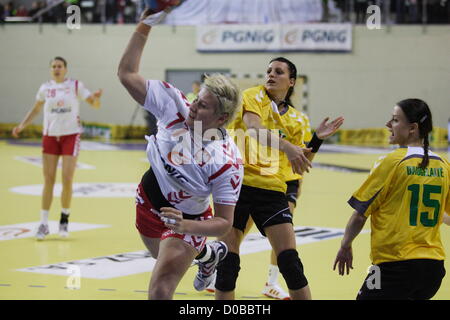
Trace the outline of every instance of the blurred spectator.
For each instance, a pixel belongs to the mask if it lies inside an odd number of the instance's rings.
[[[395,2],[396,4],[395,8],[396,16],[396,22],[399,23],[419,23],[420,21],[420,17],[419,12],[420,14],[419,1],[417,0],[396,0]]]
[[[33,1],[30,9],[28,13],[30,17],[33,17],[40,9],[40,3],[37,1]]]
[[[9,1],[5,6],[4,12],[4,16],[7,17],[11,17],[15,16],[16,10],[14,9],[14,5],[12,1]]]
[[[21,5],[17,10],[16,15],[18,17],[27,17],[28,15],[28,10],[24,7],[26,6]]]
[[[435,24],[448,23],[450,22],[450,5],[449,0],[428,0],[427,5],[427,23]]]
[[[5,9],[2,3],[0,3],[0,23],[3,23],[4,22],[5,14]]]
[[[119,0],[106,0],[106,22],[112,23],[116,23],[117,21],[118,4],[117,1]]]
[[[186,95],[186,97],[190,104],[191,103],[197,98],[197,97],[201,87],[201,82],[199,81],[193,81],[192,84],[192,91]]]
[[[235,23],[243,23],[239,17],[243,17],[248,20],[248,16],[243,12],[245,8],[252,8],[252,5],[244,6],[240,2],[258,3],[259,11],[249,14],[256,19],[261,16],[257,12],[265,12],[268,17],[278,17],[280,21],[295,22],[298,17],[294,12],[310,11],[314,13],[319,9],[322,22],[331,22],[354,21],[358,24],[366,23],[368,6],[375,4],[383,6],[387,0],[316,0],[285,0],[192,0],[203,4],[199,6],[199,11],[192,15],[190,7],[186,7],[187,11],[180,14],[180,19],[166,23],[182,23],[189,24],[198,17],[209,16],[202,11],[215,10],[214,21],[218,23],[225,23],[231,14],[227,11],[218,9],[231,8],[233,4],[239,8],[239,15],[231,20]],[[135,23],[139,18],[144,6],[144,0],[67,0],[59,4],[61,0],[37,0],[25,2],[3,0],[3,4],[0,4],[0,21],[4,21],[6,17],[13,17],[34,16],[41,10],[59,3],[35,21],[59,23],[65,22],[67,17],[66,11],[68,6],[74,4],[80,6],[83,21],[90,23]],[[450,23],[450,0],[389,0],[390,4],[390,16],[383,17],[383,21],[395,21],[395,23],[422,23],[423,6],[426,1],[426,23],[434,24],[439,23]],[[203,20],[199,19],[196,23],[201,24]],[[279,3],[279,6],[274,6],[274,3]],[[282,6],[283,10],[276,9]],[[28,2],[28,5],[21,5]],[[354,16],[354,20],[349,17]]]

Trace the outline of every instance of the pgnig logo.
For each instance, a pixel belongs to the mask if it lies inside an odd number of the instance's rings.
[[[266,43],[268,44],[273,42],[275,37],[274,30],[239,30],[235,31],[227,30],[228,31],[223,31],[222,35],[222,39],[221,39],[223,43],[227,42],[242,43]]]

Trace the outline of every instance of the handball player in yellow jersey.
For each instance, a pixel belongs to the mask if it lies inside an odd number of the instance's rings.
[[[243,108],[228,128],[235,138],[244,158],[244,181],[234,215],[233,229],[220,239],[228,245],[229,251],[224,260],[218,265],[215,292],[216,299],[233,299],[235,286],[240,268],[239,247],[245,233],[250,215],[261,234],[267,236],[277,257],[277,265],[286,282],[291,299],[311,299],[311,294],[296,247],[292,218],[286,195],[286,181],[282,170],[284,165],[289,162],[293,171],[300,174],[307,172],[315,152],[317,152],[323,139],[335,133],[345,120],[341,117],[329,122],[327,117],[318,127],[307,149],[304,145],[298,145],[293,142],[294,134],[280,116],[289,108],[289,99],[296,81],[297,73],[294,63],[281,57],[272,60],[267,68],[265,84],[245,90],[243,94]]]
[[[353,265],[352,242],[360,232],[369,217],[371,224],[371,259],[373,265],[357,296],[357,300],[378,299],[398,299],[405,300],[430,299],[436,294],[445,275],[444,261],[445,255],[440,236],[440,227],[446,212],[450,212],[450,165],[448,160],[434,153],[429,150],[429,135],[432,130],[432,115],[428,106],[424,101],[417,99],[406,99],[398,103],[394,108],[392,117],[386,125],[391,133],[389,144],[398,144],[399,148],[389,154],[376,163],[369,176],[359,189],[352,196],[349,203],[355,210],[347,225],[342,243],[335,260],[334,270],[337,266],[340,275],[348,274]]]

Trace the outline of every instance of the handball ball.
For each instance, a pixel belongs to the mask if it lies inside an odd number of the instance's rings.
[[[145,4],[147,9],[151,11],[152,14],[159,12],[169,7],[180,5],[183,0],[145,0]]]

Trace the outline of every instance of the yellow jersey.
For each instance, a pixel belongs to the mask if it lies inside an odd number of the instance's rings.
[[[306,148],[305,142],[311,141],[312,137],[310,122],[308,116],[302,112],[297,110],[290,105],[288,109],[281,117],[291,136],[286,137],[286,140],[293,144],[297,145],[303,148]],[[285,177],[285,181],[289,181],[302,179],[302,175],[294,173],[292,170],[292,166],[286,157],[287,163],[282,165],[283,173]]]
[[[256,114],[260,117],[262,125],[273,133],[278,135],[282,138],[293,136],[292,127],[286,126],[278,111],[278,106],[269,98],[263,85],[246,89],[243,93],[243,106],[233,121],[229,124],[228,129],[230,135],[234,137],[236,143],[240,150],[243,157],[244,167],[244,176],[243,185],[286,193],[286,185],[282,167],[286,163],[287,159],[286,154],[280,151],[275,147],[273,148],[259,144],[257,140],[251,137],[243,120],[243,114],[246,112],[251,112]]]
[[[383,157],[376,163],[369,176],[360,188],[356,191],[348,202],[357,212],[371,218],[371,257],[373,265],[384,262],[399,261],[414,259],[424,259],[445,260],[445,255],[440,236],[440,226],[445,211],[450,212],[450,164],[447,160],[430,151],[429,156],[429,165],[424,169],[418,168],[424,153],[422,147],[401,147]]]

